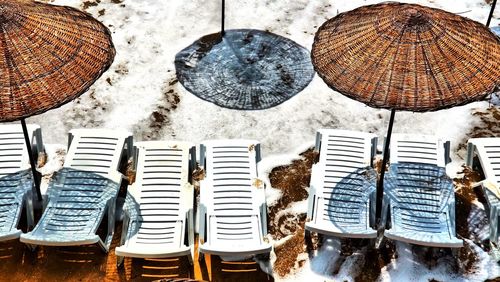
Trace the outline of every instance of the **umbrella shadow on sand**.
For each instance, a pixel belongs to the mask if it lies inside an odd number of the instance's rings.
[[[286,101],[298,93],[307,86],[314,76],[314,72],[308,50],[291,40],[266,31],[247,29],[226,30],[223,37],[220,33],[206,35],[181,51],[176,55],[175,62],[177,77],[186,89],[198,97],[204,100],[225,108],[241,110],[259,110],[271,108]]]

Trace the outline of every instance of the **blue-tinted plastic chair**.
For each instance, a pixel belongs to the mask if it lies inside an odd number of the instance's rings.
[[[20,236],[22,232],[18,227],[23,207],[26,209],[28,229],[32,228],[34,224],[33,206],[32,201],[33,177],[30,168],[29,158],[21,125],[17,124],[0,126],[0,241],[16,239]],[[27,127],[33,153],[36,160],[39,153],[44,151],[42,139],[41,130],[38,125],[29,124]],[[39,175],[34,176],[39,178]]]
[[[474,169],[473,162],[476,155],[479,162],[480,167],[484,175],[485,179],[475,185],[480,187],[486,199],[487,203],[486,207],[488,211],[488,215],[490,223],[489,237],[491,247],[496,258],[498,261],[500,258],[500,251],[498,246],[499,242],[499,227],[498,222],[500,215],[500,201],[499,197],[500,191],[500,138],[473,138],[468,141],[468,148],[466,165]]]
[[[116,198],[122,181],[124,177],[118,170],[122,157],[130,153],[132,149],[132,138],[130,133],[123,131],[96,129],[79,129],[70,131],[70,142],[63,169],[57,173],[50,183],[47,191],[48,201],[41,219],[32,231],[21,235],[20,241],[31,247],[38,245],[55,246],[64,246],[93,244],[98,243],[103,250],[108,253],[114,230],[115,210]],[[97,229],[107,213],[107,233],[101,238],[97,233]]]
[[[306,234],[309,238],[310,231],[332,236],[354,238],[377,238],[377,231],[375,227],[375,195],[377,175],[371,166],[376,147],[377,138],[374,134],[344,130],[322,129],[317,132],[316,149],[320,155],[318,163],[313,165],[309,191],[307,220],[305,224]]]
[[[433,136],[393,134],[393,142],[390,147],[391,161],[389,171],[384,180],[384,202],[382,222],[389,221],[383,236],[391,239],[431,247],[443,247],[458,248],[463,246],[463,241],[455,237],[455,209],[454,186],[452,180],[446,175],[445,166],[448,159],[449,142],[445,142]]]

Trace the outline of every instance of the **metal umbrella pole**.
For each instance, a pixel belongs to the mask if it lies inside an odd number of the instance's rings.
[[[486,26],[489,27],[493,13],[495,9],[497,0],[493,0],[490,11],[487,21]]]
[[[222,0],[221,22],[221,36],[224,36],[225,30],[225,25],[224,27],[225,19],[225,0]]]
[[[383,190],[385,170],[389,157],[389,151],[392,132],[395,114],[395,109],[391,109],[391,113],[388,128],[387,135],[385,141],[384,149],[383,153],[383,157],[380,174],[380,178],[378,179],[376,196],[376,217],[377,225],[381,225],[381,216],[383,200]],[[381,226],[376,226],[379,228]]]
[[[32,151],[30,138],[29,137],[27,128],[26,123],[24,118],[22,118],[21,121],[22,128],[27,150],[28,152],[31,167],[31,171],[33,176],[33,179],[35,186],[36,193],[38,201],[42,201],[42,198],[40,186],[40,180],[37,176],[36,165]]]

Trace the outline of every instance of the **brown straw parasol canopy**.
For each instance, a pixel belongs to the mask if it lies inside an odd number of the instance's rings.
[[[57,6],[26,0],[0,0],[0,121],[12,121],[38,114],[65,104],[83,93],[108,69],[112,62],[115,54],[109,30],[101,23],[85,13],[69,7]]]
[[[59,107],[84,93],[110,66],[114,58],[115,53],[109,30],[101,23],[85,13],[69,7],[57,6],[26,0],[0,0],[0,122],[21,120],[26,144],[29,155],[38,201],[42,200],[39,184],[39,180],[36,176],[35,162],[32,154],[25,121],[26,117],[42,113],[53,108]]]
[[[456,106],[483,99],[494,91],[500,84],[500,39],[482,24],[441,10],[413,4],[387,2],[379,4],[361,7],[339,15],[325,22],[317,31],[312,49],[312,62],[319,75],[330,87],[347,96],[373,107],[391,109],[390,119],[377,191],[376,218],[380,220],[383,192],[383,184],[393,123],[396,110],[404,110],[417,112],[432,111]]]
[[[500,84],[500,40],[482,24],[442,10],[416,5],[390,2],[381,4],[366,6],[341,14],[325,22],[317,31],[312,49],[312,58],[313,64],[320,77],[332,88],[345,95],[373,107],[420,112],[443,109],[483,99]]]

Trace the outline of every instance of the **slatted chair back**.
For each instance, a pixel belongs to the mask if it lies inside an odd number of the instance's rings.
[[[125,131],[121,131],[101,129],[75,129],[70,131],[69,135],[68,150],[64,163],[64,167],[96,173],[100,175],[107,176],[114,174],[119,170],[121,160],[125,148],[128,155],[132,152],[131,134]]]
[[[0,178],[12,173],[17,172],[21,170],[25,170],[30,168],[29,158],[21,125],[15,124],[10,125],[0,125]],[[30,146],[34,148],[33,152],[36,160],[38,152],[43,152],[43,146],[40,126],[32,124],[27,125],[28,132],[31,142]]]
[[[409,163],[432,164],[444,168],[449,161],[449,141],[441,139],[431,135],[400,134],[393,134],[390,146],[390,164],[399,163]]]
[[[186,213],[193,208],[193,188],[190,182],[190,176],[196,163],[195,148],[193,144],[185,142],[148,141],[136,143],[137,168],[135,182],[129,187],[129,191],[139,206],[138,216],[137,220],[140,226],[135,238],[134,244],[142,244],[148,248],[152,245],[160,245],[164,244],[173,245],[178,248],[184,244],[185,233],[187,224]]]
[[[258,206],[255,205],[255,193],[251,190],[256,189],[253,185],[257,178],[257,163],[260,158],[260,145],[257,141],[249,140],[229,140],[202,144],[205,154],[205,178],[210,180],[213,186],[214,198],[213,196],[214,213],[223,215],[238,214],[255,214],[258,210]]]
[[[468,166],[472,166],[474,156],[477,155],[482,169],[484,174],[487,179],[499,185],[500,185],[500,138],[492,138],[475,138],[469,139],[468,144],[468,151],[466,163]]]

